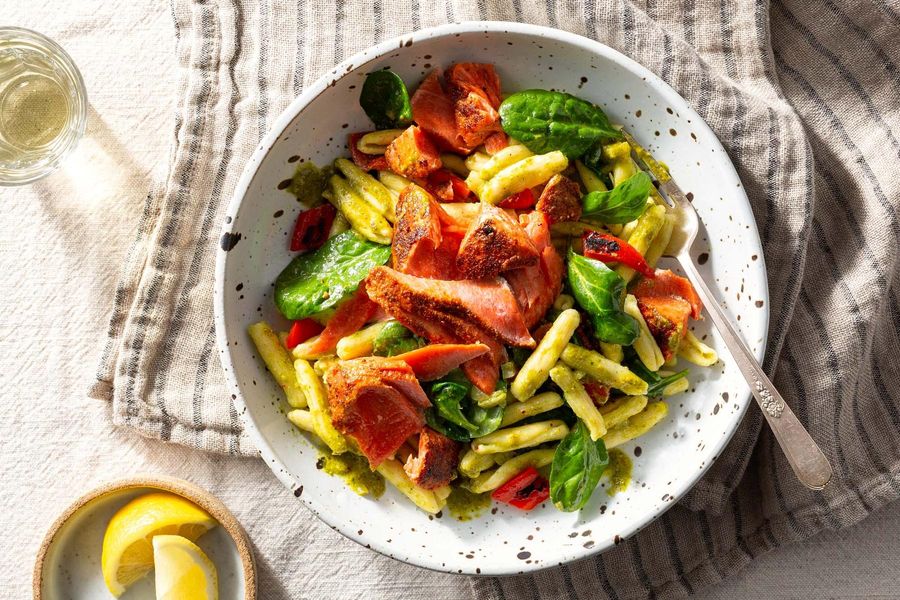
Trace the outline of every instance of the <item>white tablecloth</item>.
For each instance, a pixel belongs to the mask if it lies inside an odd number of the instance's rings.
[[[141,473],[162,473],[189,479],[219,496],[244,524],[255,544],[261,578],[261,599],[288,599],[285,588],[308,590],[307,598],[406,598],[405,590],[416,589],[416,597],[470,598],[468,580],[406,567],[358,546],[317,522],[259,460],[223,458],[145,439],[110,425],[108,404],[85,398],[94,374],[117,278],[146,194],[166,169],[175,111],[174,44],[149,34],[172,20],[163,3],[6,1],[3,9],[5,23],[40,30],[60,42],[82,68],[90,100],[88,133],[74,156],[52,177],[26,188],[0,190],[0,388],[3,392],[0,426],[0,532],[0,598],[28,597],[33,558],[48,525],[74,498],[103,481]],[[763,597],[897,598],[894,584],[900,565],[900,507],[894,507],[849,530],[824,535],[803,544],[771,553],[729,583],[699,595],[708,598]]]

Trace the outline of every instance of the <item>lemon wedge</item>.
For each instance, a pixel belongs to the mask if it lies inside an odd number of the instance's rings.
[[[152,492],[136,498],[121,508],[110,520],[104,536],[101,560],[102,571],[107,588],[116,597],[121,596],[129,586],[146,575],[154,565],[152,538],[158,535],[179,535],[193,542],[216,525],[216,521],[205,511],[182,497],[167,492]]]
[[[186,538],[176,535],[156,535],[152,540],[155,569],[156,600],[218,600],[217,572],[214,565],[198,546]]]

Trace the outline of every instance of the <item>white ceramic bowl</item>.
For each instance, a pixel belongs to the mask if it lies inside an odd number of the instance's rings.
[[[544,568],[597,553],[628,536],[673,505],[710,466],[738,426],[750,399],[749,390],[707,320],[695,330],[718,350],[724,362],[710,369],[696,369],[691,377],[692,391],[670,400],[670,415],[648,434],[622,448],[634,459],[633,482],[628,490],[612,497],[599,488],[581,513],[562,513],[549,506],[526,513],[502,505],[468,522],[427,516],[392,488],[377,502],[354,495],[341,481],[316,469],[317,447],[284,418],[281,394],[255,353],[245,328],[262,317],[283,328],[287,325],[272,303],[272,282],[291,257],[286,239],[301,207],[277,185],[292,174],[297,157],[322,165],[345,153],[346,134],[372,128],[357,100],[366,73],[389,65],[413,89],[431,68],[459,61],[494,62],[506,92],[538,87],[565,90],[597,103],[669,166],[684,191],[691,192],[705,227],[693,248],[702,272],[713,285],[758,357],[763,355],[768,318],[768,295],[760,242],[749,204],[732,164],[711,130],[674,90],[639,64],[600,43],[554,29],[511,23],[481,22],[446,25],[387,41],[349,59],[312,85],[280,116],[247,165],[228,210],[216,269],[215,308],[219,352],[244,424],[271,469],[317,516],[353,540],[397,559],[436,570],[476,574],[507,574]]]

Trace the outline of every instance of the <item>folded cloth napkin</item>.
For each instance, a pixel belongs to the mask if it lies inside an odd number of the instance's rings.
[[[895,43],[900,11],[888,1],[866,0],[676,0],[545,2],[330,0],[312,3],[173,0],[184,97],[179,107],[170,172],[164,187],[151,192],[115,298],[105,354],[91,395],[112,400],[114,421],[151,436],[217,452],[248,455],[255,451],[243,434],[216,358],[212,317],[213,256],[224,209],[246,159],[276,115],[311,81],[352,53],[390,36],[443,22],[475,19],[518,20],[553,26],[597,39],[638,60],[676,88],[713,128],[737,166],[761,231],[768,270],[772,315],[765,367],[835,466],[835,478],[824,492],[811,493],[798,484],[757,410],[752,407],[730,445],[692,492],[664,515],[604,555],[533,575],[471,580],[476,598],[676,597],[727,577],[761,552],[822,530],[850,525],[900,495],[900,339],[897,241],[900,236],[900,182],[894,173],[900,153],[900,47]]]

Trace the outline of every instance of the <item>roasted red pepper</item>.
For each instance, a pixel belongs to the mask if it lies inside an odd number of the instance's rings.
[[[325,328],[311,318],[306,318],[298,321],[294,321],[285,341],[285,345],[289,350],[311,338],[321,333]]]
[[[472,194],[465,181],[447,169],[443,168],[429,174],[427,180],[425,187],[442,202],[468,202],[478,200]]]
[[[600,406],[604,404],[609,400],[610,388],[600,383],[592,378],[587,377],[582,380],[582,384],[591,399],[596,406]]]
[[[535,196],[532,190],[529,188],[509,196],[500,202],[498,206],[505,209],[523,209],[532,207],[536,202]]]
[[[317,207],[301,212],[297,219],[290,246],[290,251],[305,251],[317,249],[325,243],[336,214],[336,209],[330,204],[323,204]]]
[[[539,474],[536,468],[532,466],[527,468],[498,488],[491,495],[493,499],[506,503],[525,511],[531,510],[549,498],[549,482]]]
[[[646,277],[651,278],[655,277],[654,270],[649,267],[641,254],[633,247],[625,241],[609,234],[604,234],[597,231],[588,231],[583,234],[583,253],[585,257],[605,262],[616,262],[633,269],[637,271]]]

